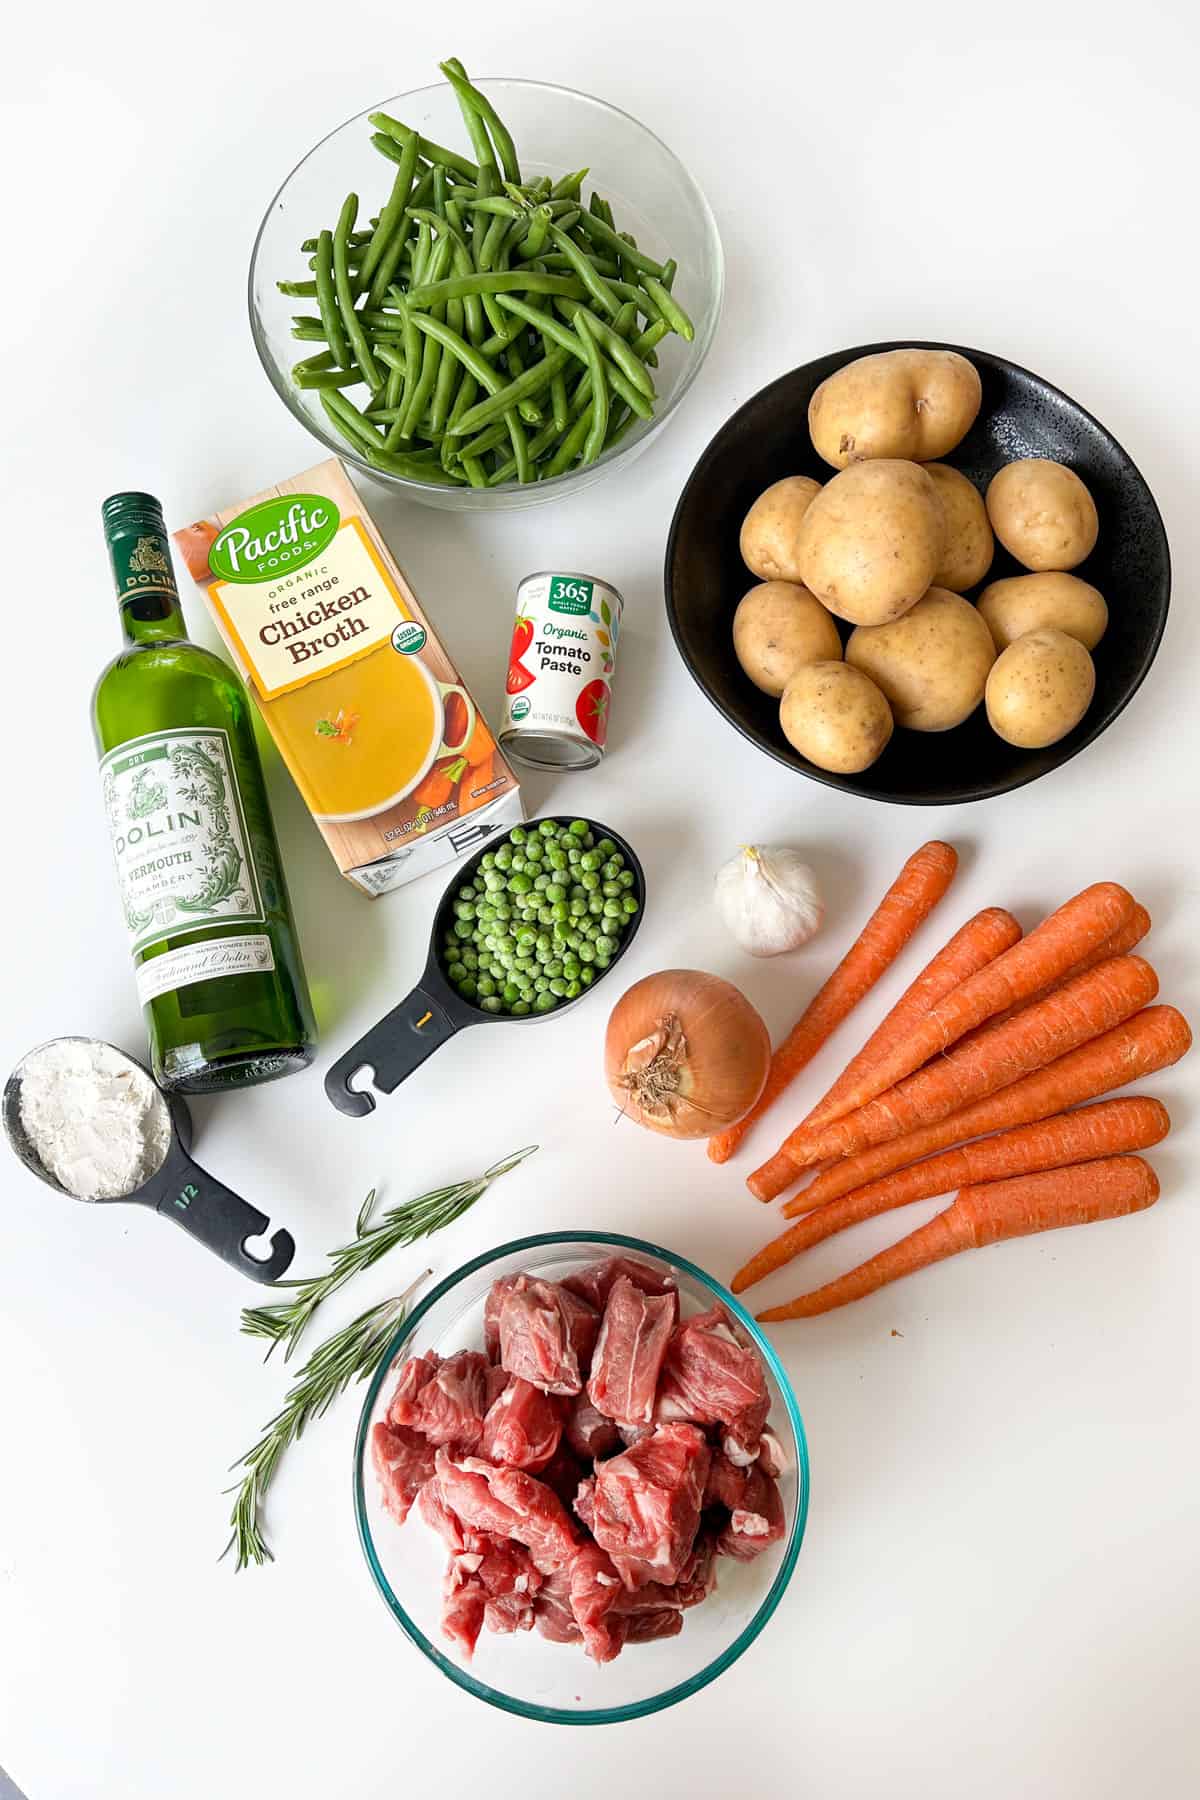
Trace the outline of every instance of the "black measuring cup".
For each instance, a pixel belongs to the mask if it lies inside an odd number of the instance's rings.
[[[632,915],[607,968],[581,994],[544,1013],[530,1013],[521,1017],[489,1012],[456,992],[442,969],[442,944],[454,916],[453,907],[459,888],[476,877],[484,855],[508,838],[500,832],[467,861],[457,864],[434,917],[427,963],[418,985],[328,1070],[324,1088],[335,1108],[350,1117],[365,1117],[376,1107],[371,1092],[350,1087],[351,1078],[369,1069],[373,1088],[388,1095],[456,1032],[474,1025],[518,1025],[551,1020],[589,996],[626,953],[642,922],[645,903],[645,874],[639,859],[627,841],[611,827],[590,819],[586,821],[596,840],[610,838],[635,878],[632,891],[640,904],[637,913]],[[543,815],[564,827],[583,815]],[[535,831],[540,820],[533,820],[526,829]]]
[[[89,1204],[130,1203],[146,1206],[173,1221],[232,1266],[256,1282],[268,1284],[277,1280],[289,1266],[296,1247],[288,1230],[279,1228],[270,1239],[270,1254],[260,1258],[246,1250],[247,1240],[264,1235],[271,1220],[199,1166],[188,1155],[193,1133],[191,1114],[183,1097],[159,1090],[170,1117],[171,1130],[167,1151],[158,1169],[140,1186],[125,1194],[84,1202]],[[43,1164],[28,1136],[21,1118],[20,1097],[23,1066],[36,1051],[30,1050],[13,1071],[4,1086],[2,1102],[3,1125],[10,1146],[26,1167],[46,1184],[73,1199],[82,1198],[69,1192]],[[143,1064],[115,1046],[109,1045],[116,1055],[141,1070],[153,1084],[153,1077]],[[64,1041],[86,1043],[103,1041],[68,1034]]]

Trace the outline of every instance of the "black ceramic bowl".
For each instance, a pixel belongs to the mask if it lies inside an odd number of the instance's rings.
[[[775,759],[827,785],[879,801],[941,806],[982,799],[1022,786],[1068,761],[1108,727],[1134,695],[1154,659],[1165,625],[1170,591],[1170,554],[1160,514],[1146,483],[1127,453],[1094,417],[1043,379],[1000,357],[956,345],[877,343],[833,353],[784,375],[754,396],[721,428],[701,457],[678,502],[667,547],[665,582],[668,616],[679,652],[699,685],[729,722]],[[1088,485],[1098,508],[1101,529],[1096,549],[1074,572],[1100,589],[1109,605],[1110,626],[1094,653],[1097,682],[1093,703],[1078,728],[1050,748],[1030,751],[1008,745],[990,729],[982,705],[968,721],[948,733],[928,734],[898,729],[879,761],[861,775],[845,776],[817,769],[789,745],[778,724],[778,703],[755,688],[739,667],[732,647],[732,618],[738,602],[755,581],[740,559],[737,539],[745,514],[764,488],[787,475],[807,474],[825,482],[834,473],[813,451],[807,427],[807,406],[816,387],[833,372],[860,356],[905,347],[957,350],[976,366],[984,392],[979,417],[962,444],[946,459],[983,490],[1002,464],[1023,457],[1051,458],[1071,466]],[[1026,572],[999,545],[987,581]]]

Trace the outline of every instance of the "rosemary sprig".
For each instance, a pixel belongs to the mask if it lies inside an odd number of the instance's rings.
[[[432,1271],[424,1270],[403,1294],[377,1303],[323,1342],[310,1356],[287,1393],[283,1407],[268,1424],[259,1440],[231,1466],[247,1471],[238,1485],[226,1491],[237,1493],[230,1517],[232,1532],[222,1557],[236,1547],[236,1570],[275,1560],[261,1529],[262,1502],[286,1447],[299,1440],[308,1424],[325,1413],[334,1400],[354,1381],[364,1381],[376,1370],[397,1327],[402,1323],[410,1298]]]
[[[377,1193],[372,1188],[359,1212],[354,1239],[330,1254],[331,1268],[321,1276],[277,1282],[276,1287],[296,1290],[296,1299],[242,1310],[241,1331],[247,1335],[269,1340],[268,1359],[279,1342],[285,1344],[284,1361],[289,1361],[305,1328],[319,1305],[355,1274],[370,1267],[391,1249],[409,1244],[443,1229],[469,1209],[495,1179],[516,1167],[537,1149],[531,1144],[492,1166],[477,1178],[431,1191],[385,1212],[374,1226],[369,1224]]]

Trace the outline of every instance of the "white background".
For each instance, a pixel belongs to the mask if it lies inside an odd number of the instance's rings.
[[[662,442],[629,473],[546,511],[466,521],[372,495],[381,525],[484,705],[497,711],[517,579],[553,562],[604,572],[629,598],[609,759],[596,774],[528,782],[529,802],[611,819],[645,857],[653,903],[625,974],[693,964],[734,976],[781,1030],[844,949],[905,856],[928,834],[954,840],[964,868],[920,955],[980,905],[1009,904],[1026,924],[1090,879],[1119,878],[1148,903],[1164,995],[1196,1011],[1196,414],[1195,39],[1186,8],[1161,3],[802,8],[527,4],[415,8],[360,0],[85,6],[24,7],[5,45],[4,504],[5,1068],[36,1040],[75,1030],[142,1047],[93,770],[88,690],[118,643],[97,508],[118,487],[149,487],[177,525],[318,459],[258,370],[244,315],[248,247],[272,189],[318,135],[379,98],[432,80],[437,57],[458,52],[473,72],[539,77],[592,90],[648,122],[690,165],[716,210],[730,268],[726,317],[703,377]],[[791,1592],[758,1644],[714,1689],[657,1719],[586,1734],[504,1718],[459,1693],[406,1644],[373,1592],[354,1537],[348,1465],[357,1404],[349,1398],[288,1459],[269,1504],[276,1566],[238,1576],[222,1565],[224,1469],[278,1403],[282,1378],[236,1330],[244,1292],[221,1265],[146,1213],[71,1205],[6,1165],[0,1202],[0,1761],[33,1800],[426,1794],[763,1796],[1181,1797],[1196,1791],[1198,1642],[1194,1064],[1148,1084],[1173,1106],[1178,1134],[1155,1157],[1165,1197],[1143,1218],[967,1256],[829,1318],[777,1329],[811,1434],[814,1502]],[[1128,713],[1078,761],[1033,787],[974,809],[921,813],[843,798],[772,764],[726,728],[678,663],[664,620],[660,568],[672,505],[699,451],[735,406],[782,370],[842,345],[908,335],[986,346],[1040,371],[1090,407],[1134,454],[1159,499],[1173,544],[1177,593],[1163,654]],[[318,1067],[296,1080],[196,1107],[201,1160],[294,1229],[303,1271],[344,1235],[372,1182],[393,1202],[536,1138],[541,1154],[429,1250],[441,1273],[502,1238],[566,1225],[646,1232],[725,1276],[772,1228],[732,1170],[613,1121],[598,1069],[605,1001],[531,1032],[461,1037],[364,1124],[336,1117],[321,1094],[321,1072],[418,974],[439,879],[371,904],[341,882],[277,762],[268,773],[324,1039]],[[812,948],[781,964],[750,964],[725,938],[708,901],[712,871],[740,840],[803,844],[827,889],[830,922]],[[805,1081],[800,1110],[915,971],[915,951]],[[902,1228],[893,1218],[812,1256],[814,1280],[861,1258]],[[412,1250],[368,1276],[329,1322],[404,1284],[425,1252]],[[214,640],[189,592],[194,635]]]

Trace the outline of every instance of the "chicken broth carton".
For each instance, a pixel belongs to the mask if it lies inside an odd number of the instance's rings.
[[[374,897],[474,850],[492,834],[524,818],[518,782],[339,460],[333,459],[174,533],[174,543],[208,603],[218,629],[342,874]]]

